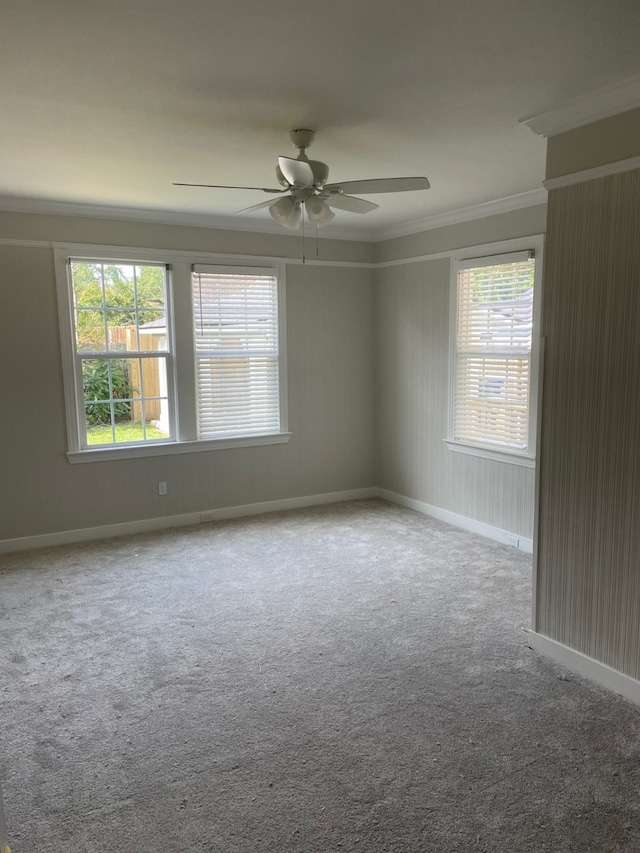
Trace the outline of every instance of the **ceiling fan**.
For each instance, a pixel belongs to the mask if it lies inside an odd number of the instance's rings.
[[[246,189],[279,195],[276,200],[270,199],[237,211],[241,213],[268,208],[272,217],[285,228],[295,230],[299,227],[303,214],[303,206],[310,223],[318,227],[327,226],[334,218],[333,208],[355,213],[364,214],[378,208],[377,204],[349,194],[354,192],[367,194],[425,190],[431,187],[426,177],[385,178],[328,183],[329,168],[325,163],[307,158],[306,150],[312,143],[316,131],[308,129],[294,129],[289,133],[290,140],[299,152],[297,158],[279,156],[276,168],[276,177],[282,189],[182,183],[174,183],[173,186],[188,186],[227,189]]]

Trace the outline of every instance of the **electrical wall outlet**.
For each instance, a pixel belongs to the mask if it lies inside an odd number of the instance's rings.
[[[167,494],[167,483],[166,481],[162,481],[158,483],[158,493],[161,497]]]

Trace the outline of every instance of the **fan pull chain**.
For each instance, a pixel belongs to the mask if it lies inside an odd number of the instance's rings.
[[[316,248],[316,259],[318,259],[319,255],[319,242],[318,227],[316,224],[315,228]]]
[[[301,219],[302,229],[302,260],[303,264],[306,264],[305,245],[305,221],[304,212],[303,210]]]

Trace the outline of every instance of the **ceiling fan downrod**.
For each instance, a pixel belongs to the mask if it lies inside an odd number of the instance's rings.
[[[298,159],[307,161],[306,149],[311,145],[315,136],[315,131],[310,129],[302,128],[290,130],[289,136],[291,143],[299,150]]]

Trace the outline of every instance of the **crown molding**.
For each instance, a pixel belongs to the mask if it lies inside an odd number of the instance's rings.
[[[538,135],[550,137],[635,108],[640,107],[640,74],[595,90],[588,94],[564,103],[548,111],[521,119],[519,123],[525,125]]]
[[[378,241],[415,234],[437,228],[461,223],[473,220],[542,204],[547,204],[547,191],[543,188],[511,196],[443,213],[404,223],[377,231],[374,238]]]
[[[8,212],[85,217],[158,224],[177,225],[246,232],[276,234],[280,236],[292,236],[295,232],[284,232],[281,226],[271,221],[260,222],[203,214],[86,204],[10,196],[0,196],[0,211]],[[361,242],[375,242],[413,234],[546,203],[548,193],[542,188],[516,195],[407,222],[374,231],[361,231],[332,225],[323,230],[321,239],[331,239]]]
[[[287,232],[273,220],[258,221],[232,216],[218,216],[206,214],[89,204],[11,196],[0,196],[0,211],[8,212],[87,217],[155,224],[180,225],[220,230],[276,234],[280,236],[293,236],[295,232]],[[323,230],[321,238],[365,242],[371,242],[376,238],[369,232],[364,233],[347,227],[332,225]]]

